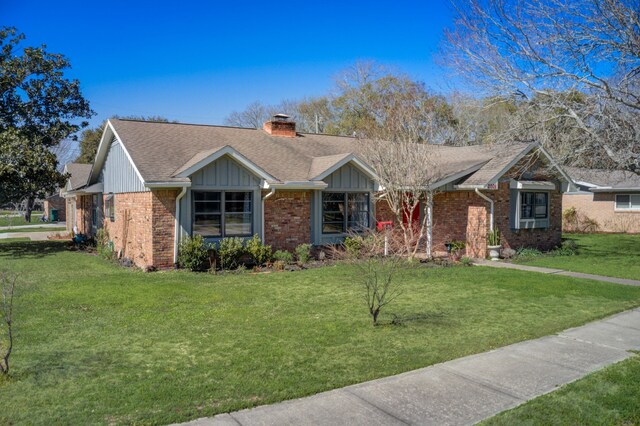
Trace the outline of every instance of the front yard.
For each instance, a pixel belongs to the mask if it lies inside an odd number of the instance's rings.
[[[507,270],[476,267],[420,268],[404,271],[397,279],[402,280],[404,293],[380,318],[385,325],[373,327],[351,268],[341,265],[290,273],[209,275],[180,272],[144,273],[115,266],[95,256],[69,251],[63,242],[0,242],[0,268],[18,272],[22,283],[15,307],[16,339],[11,378],[0,382],[0,424],[170,423],[292,398],[406,371],[552,333],[640,305],[640,288]],[[400,325],[390,325],[391,313],[400,319]]]
[[[640,280],[640,234],[564,234],[565,240],[572,241],[577,245],[578,254],[573,256],[543,256],[524,261],[527,265],[562,269],[577,272],[631,279]]]

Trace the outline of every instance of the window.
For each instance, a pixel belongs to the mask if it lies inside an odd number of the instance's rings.
[[[98,195],[93,195],[92,198],[92,226],[95,227],[97,226],[98,216]]]
[[[110,221],[113,222],[115,221],[115,196],[112,192],[106,196],[104,207],[105,217],[109,217]]]
[[[548,193],[544,192],[520,192],[520,220],[533,219],[548,219]]]
[[[323,192],[322,215],[322,234],[338,234],[345,233],[349,231],[358,231],[369,227],[369,193],[347,193]]]
[[[616,194],[615,209],[617,210],[640,210],[640,194]]]
[[[252,235],[252,192],[193,192],[193,209],[194,213],[193,224],[193,234],[198,234],[207,237],[243,237]]]

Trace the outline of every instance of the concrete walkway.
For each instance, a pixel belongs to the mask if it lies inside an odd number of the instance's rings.
[[[632,356],[628,350],[640,350],[640,309],[635,309],[551,336],[520,343],[398,375],[321,393],[313,396],[192,421],[185,425],[373,425],[463,425],[472,424],[528,401],[604,367]]]
[[[30,224],[10,226],[0,226],[0,230],[8,230],[28,228],[40,228],[38,227],[47,228],[54,228],[65,227],[67,223],[63,222],[54,223],[48,222],[33,222]]]
[[[541,273],[567,276],[584,279],[588,279],[612,283],[625,285],[640,286],[640,280],[635,280],[604,276],[575,272],[558,269],[547,268],[508,263],[500,261],[478,260],[474,260],[474,264],[482,266],[511,269]]]

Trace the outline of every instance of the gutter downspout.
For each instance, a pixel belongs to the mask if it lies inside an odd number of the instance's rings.
[[[480,192],[478,188],[475,188],[475,193],[485,200],[490,203],[490,231],[493,232],[494,230],[494,201],[490,198],[488,197],[484,194]]]
[[[277,188],[273,187],[272,187],[270,192],[264,196],[261,200],[262,204],[262,213],[261,221],[262,223],[261,230],[262,236],[261,234],[262,243],[265,244],[265,223],[264,219],[265,215],[265,200],[266,200],[275,194]]]
[[[180,231],[180,200],[183,198],[187,191],[187,187],[185,185],[181,191],[176,198],[175,230],[174,235],[174,265],[177,266],[178,260],[178,251]]]

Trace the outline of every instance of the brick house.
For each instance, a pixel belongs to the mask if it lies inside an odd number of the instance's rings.
[[[356,139],[346,137],[296,133],[294,124],[280,115],[259,129],[113,119],[108,121],[91,171],[82,186],[71,185],[67,197],[75,196],[76,225],[80,233],[94,234],[99,227],[104,227],[117,252],[142,267],[171,268],[176,260],[178,243],[184,236],[199,234],[212,243],[229,236],[248,237],[257,234],[275,249],[291,250],[301,243],[323,245],[341,242],[352,228],[375,228],[377,221],[392,220],[374,171],[358,156]],[[439,188],[432,207],[432,246],[435,254],[446,251],[445,242],[452,240],[467,241],[467,255],[475,257],[486,257],[487,234],[492,225],[499,228],[503,237],[503,247],[533,246],[548,249],[560,244],[562,195],[572,181],[540,146],[534,143],[487,148],[476,146],[463,147],[425,146],[437,154],[443,177],[432,186]]]
[[[576,184],[576,190],[563,194],[563,210],[573,209],[582,220],[588,219],[597,230],[601,232],[640,233],[640,176],[629,172],[612,170],[603,170],[567,167],[566,170]]]
[[[58,222],[66,222],[66,200],[61,196],[57,194],[45,198],[43,205],[43,211],[44,217],[50,220],[52,210],[56,210],[58,215]]]

